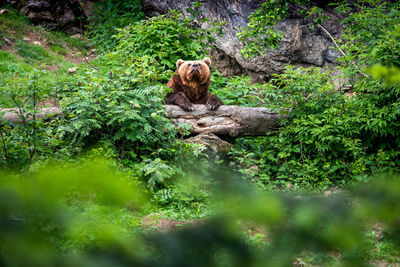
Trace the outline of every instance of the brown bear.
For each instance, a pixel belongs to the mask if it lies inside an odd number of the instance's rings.
[[[211,61],[208,57],[202,60],[190,61],[184,61],[180,59],[176,62],[177,67],[176,74],[174,74],[167,84],[167,87],[173,89],[173,93],[168,93],[166,97],[167,99],[166,104],[174,104],[179,106],[186,111],[191,111],[195,108],[193,104],[205,104],[208,109],[216,109],[224,103],[216,96],[212,95],[209,91],[211,73],[209,67],[211,65]]]

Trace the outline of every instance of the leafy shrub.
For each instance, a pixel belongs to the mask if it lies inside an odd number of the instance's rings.
[[[237,35],[243,43],[243,47],[240,52],[246,58],[257,55],[262,55],[265,50],[270,49],[279,48],[281,39],[282,39],[284,33],[274,29],[274,26],[287,17],[289,13],[296,18],[301,18],[304,22],[304,26],[308,27],[312,30],[314,30],[315,26],[321,26],[320,24],[329,16],[319,7],[313,1],[307,0],[291,0],[287,1],[278,0],[274,1],[263,1],[258,9],[247,17],[249,22]]]
[[[236,148],[232,153],[242,165],[244,173],[248,173],[247,169],[254,165],[261,169],[257,175],[262,183],[272,185],[285,185],[289,183],[321,188],[363,180],[372,172],[400,166],[398,149],[400,144],[398,135],[399,131],[397,104],[390,102],[396,99],[390,93],[398,94],[394,86],[388,91],[383,85],[371,79],[364,80],[363,85],[358,85],[357,96],[351,97],[341,90],[335,89],[332,81],[335,77],[320,73],[318,68],[305,70],[288,68],[285,74],[280,75],[272,82],[282,88],[276,89],[284,96],[281,102],[275,103],[285,110],[290,110],[280,122],[281,127],[277,133],[268,133],[266,137],[238,139]],[[368,90],[377,90],[381,93],[366,93],[364,87],[367,83]],[[370,108],[373,102],[374,109]]]
[[[16,170],[25,168],[42,156],[52,152],[54,147],[58,142],[51,137],[54,133],[54,128],[57,123],[57,118],[52,122],[45,122],[36,118],[36,114],[39,113],[39,102],[47,96],[45,83],[48,82],[43,79],[44,72],[36,69],[29,73],[25,73],[25,77],[20,78],[19,75],[25,70],[14,70],[15,79],[5,78],[5,86],[1,91],[5,103],[17,110],[17,114],[21,123],[13,123],[3,120],[0,121],[0,147],[2,147],[0,154],[0,164],[4,169],[11,168]]]
[[[165,81],[171,76],[171,70],[175,70],[175,64],[178,59],[199,59],[204,57],[206,44],[212,39],[211,32],[216,31],[216,27],[205,29],[197,28],[195,24],[194,18],[190,17],[186,18],[178,11],[170,11],[168,14],[150,18],[127,26],[120,30],[117,36],[118,40],[118,44],[117,48],[119,52],[125,55],[132,55],[139,57],[147,56],[151,58],[152,62],[159,70],[161,80]],[[168,75],[164,72],[169,70]]]
[[[220,75],[218,71],[215,71],[210,79],[212,79],[211,90],[217,95],[221,98],[225,105],[231,105],[248,106],[253,107],[263,105],[270,106],[275,101],[279,101],[278,97],[282,97],[282,95],[276,93],[276,92],[271,84],[252,84],[250,77],[238,76],[227,78]]]
[[[400,14],[400,4],[396,2],[392,3],[388,2],[381,2],[374,0],[369,0],[367,5],[360,3],[338,5],[337,10],[346,15],[343,21],[348,27],[342,38],[350,41],[342,43],[342,49],[349,55],[343,59],[347,62],[356,58],[360,66],[370,66],[377,63],[389,67],[395,66],[400,67],[400,44],[400,28],[396,20]]]
[[[95,13],[89,19],[88,34],[93,45],[105,51],[110,51],[115,48],[118,40],[116,36],[118,28],[122,28],[128,25],[144,19],[145,17],[140,8],[140,0],[127,1],[103,0],[97,2],[94,9]]]
[[[97,69],[88,67],[82,71],[75,77],[75,81],[64,92],[66,96],[63,101],[64,109],[69,115],[68,122],[61,128],[64,135],[71,136],[71,145],[84,147],[100,140],[109,142],[117,147],[121,158],[127,157],[132,160],[143,154],[149,154],[153,151],[171,142],[175,134],[173,125],[164,116],[165,111],[161,104],[165,95],[165,90],[163,86],[150,83],[151,79],[156,71],[145,58],[140,61],[136,59],[132,64],[132,57],[127,58],[122,54],[113,53],[106,55],[100,59]]]
[[[265,183],[284,183],[289,182],[316,186],[321,182],[328,185],[332,185],[347,181],[349,177],[360,175],[364,171],[355,161],[365,154],[365,150],[358,135],[360,127],[358,118],[351,115],[352,103],[343,92],[335,89],[329,75],[320,73],[318,68],[305,70],[291,68],[271,82],[282,88],[277,89],[284,96],[279,104],[283,110],[291,109],[286,118],[280,122],[281,126],[278,133],[270,133],[265,137],[261,137],[252,142],[246,139],[242,139],[242,144],[249,147],[248,151],[253,152],[252,160],[245,160],[244,163],[249,167],[254,164],[261,166],[261,173],[259,174]],[[238,150],[233,153],[240,155],[242,151]],[[241,157],[247,157],[245,152]]]
[[[252,177],[260,183],[275,186],[296,185],[325,188],[329,186],[340,185],[366,179],[371,172],[399,168],[400,124],[398,99],[400,89],[395,77],[397,62],[397,43],[396,24],[393,20],[399,13],[398,3],[379,3],[371,2],[370,6],[356,5],[362,11],[349,14],[345,22],[349,22],[342,48],[346,53],[340,60],[343,65],[338,67],[342,74],[322,73],[320,69],[305,69],[288,67],[284,74],[278,75],[264,88],[278,101],[267,103],[269,107],[280,107],[284,112],[286,117],[279,122],[281,127],[277,133],[268,133],[266,137],[240,139],[232,154],[240,165],[242,172]],[[368,71],[375,76],[389,79],[378,81],[367,75],[361,66],[368,67],[375,66]],[[259,170],[257,174],[249,169],[255,165]],[[346,4],[338,6],[348,11]],[[382,67],[373,64],[382,62]],[[377,21],[373,26],[370,20]]]

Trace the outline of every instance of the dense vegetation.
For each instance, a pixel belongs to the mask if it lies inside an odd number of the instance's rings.
[[[29,21],[15,11],[0,16],[0,108],[17,108],[21,123],[0,120],[0,264],[8,266],[34,265],[39,266],[137,265],[146,266],[235,266],[256,265],[279,266],[312,264],[361,266],[382,261],[399,263],[399,184],[397,174],[400,164],[400,3],[369,1],[337,4],[336,10],[343,14],[346,30],[336,48],[343,52],[335,71],[288,66],[284,73],[275,75],[267,84],[252,84],[248,77],[223,77],[214,69],[211,90],[227,104],[268,107],[284,114],[279,130],[260,137],[238,138],[227,158],[217,161],[200,145],[181,142],[189,131],[185,125],[176,126],[164,116],[163,99],[168,90],[164,85],[173,72],[176,59],[204,58],[221,25],[211,21],[208,29],[197,28],[197,19],[203,8],[198,1],[189,9],[191,16],[185,18],[177,11],[148,19],[140,12],[139,1],[109,1],[102,0],[84,38],[76,38],[30,25]],[[267,1],[250,18],[251,24],[239,34],[245,44],[244,55],[249,57],[278,45],[281,34],[273,31],[273,25],[285,17],[290,4],[300,6],[305,20],[312,27],[323,26],[324,12],[307,1]],[[170,223],[193,223],[194,227],[161,234],[151,226],[166,220]],[[35,119],[40,107],[62,106],[65,115],[45,120]],[[345,192],[326,196],[299,195],[307,191],[337,191],[340,186]],[[74,74],[67,70],[77,64],[71,61],[84,57]],[[35,39],[41,40],[46,46],[31,43]],[[283,194],[279,191],[294,191],[294,194]]]

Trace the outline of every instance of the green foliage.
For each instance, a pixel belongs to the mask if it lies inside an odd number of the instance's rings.
[[[151,84],[150,80],[155,71],[153,66],[149,65],[146,57],[141,61],[137,60],[132,63],[132,58],[127,58],[120,54],[114,53],[105,55],[98,61],[96,69],[88,67],[79,72],[74,78],[74,82],[69,87],[64,89],[65,97],[63,101],[64,110],[69,114],[67,123],[61,127],[62,135],[71,136],[71,146],[85,146],[100,140],[112,143],[119,148],[121,160],[126,157],[133,160],[143,154],[150,154],[153,150],[171,142],[174,135],[174,127],[164,116],[164,109],[161,105],[165,94],[164,86]]]
[[[377,178],[372,184],[355,188],[348,194],[336,193],[328,197],[308,195],[299,196],[286,194],[258,194],[231,176],[218,177],[222,187],[215,187],[214,196],[216,209],[213,218],[198,221],[197,225],[184,227],[179,230],[155,234],[142,228],[140,213],[147,203],[134,176],[116,169],[114,161],[104,160],[90,160],[90,156],[80,161],[74,161],[55,167],[44,165],[36,171],[23,175],[1,177],[0,182],[0,240],[0,260],[7,266],[33,264],[43,266],[85,266],[89,264],[107,266],[180,266],[188,264],[192,266],[240,266],[287,266],[296,261],[326,264],[330,262],[338,265],[359,266],[367,265],[369,261],[384,259],[394,263],[399,262],[398,251],[399,245],[398,234],[387,238],[386,233],[399,231],[398,218],[400,185],[398,177]],[[248,243],[240,233],[242,225],[238,221],[256,225],[259,230]],[[380,225],[381,238],[380,249],[371,244],[371,237],[376,239],[375,232],[370,231],[366,221],[372,221]],[[341,257],[327,256],[336,251]],[[357,198],[357,205],[351,205],[352,198]],[[382,254],[374,254],[378,248]],[[230,182],[226,188],[224,182]]]
[[[379,64],[374,64],[369,70],[369,71],[373,76],[375,79],[379,79],[383,81],[385,84],[385,86],[390,86],[394,84],[396,85],[400,84],[400,69],[395,67],[388,68]]]
[[[97,47],[105,51],[110,51],[115,48],[118,38],[116,37],[117,29],[144,19],[144,14],[140,8],[140,0],[128,1],[102,0],[95,4],[95,13],[89,19],[88,33],[93,44]]]
[[[283,100],[278,105],[291,112],[283,113],[287,117],[280,122],[281,127],[277,133],[270,133],[265,137],[239,139],[235,149],[232,154],[243,168],[242,172],[252,176],[248,171],[250,167],[256,165],[259,169],[257,175],[262,183],[279,187],[288,183],[321,188],[363,180],[372,172],[400,166],[399,158],[399,116],[397,100],[392,96],[398,94],[398,87],[391,86],[388,90],[381,84],[371,79],[365,80],[354,88],[360,90],[356,97],[350,97],[344,92],[335,88],[332,81],[336,77],[321,73],[318,68],[305,70],[291,68],[271,82],[278,86],[279,93],[284,95]],[[375,91],[380,93],[365,93],[365,89]]]
[[[0,103],[4,106],[17,108],[22,122],[17,124],[0,120],[0,259],[2,265],[75,266],[285,266],[298,264],[363,266],[377,262],[399,263],[399,179],[379,179],[369,175],[374,172],[394,171],[399,169],[400,124],[398,46],[398,3],[356,5],[360,12],[352,13],[345,3],[339,5],[349,16],[346,38],[339,42],[347,56],[341,57],[340,76],[317,69],[287,68],[286,72],[276,76],[267,84],[252,84],[247,77],[224,78],[215,71],[211,90],[227,104],[247,106],[263,106],[283,111],[279,131],[255,138],[239,138],[231,154],[229,167],[236,166],[243,176],[238,179],[232,172],[220,172],[224,167],[205,155],[203,146],[183,143],[175,139],[189,133],[187,125],[176,129],[166,117],[162,103],[167,90],[163,84],[175,67],[176,59],[202,58],[212,30],[199,30],[194,27],[204,11],[199,2],[194,2],[187,10],[192,15],[185,19],[177,12],[143,21],[138,12],[139,1],[102,1],[97,26],[93,26],[93,41],[106,44],[101,49],[114,51],[78,67],[77,73],[68,77],[65,72],[68,63],[60,62],[61,54],[69,53],[70,48],[85,50],[88,43],[59,34],[36,31],[48,39],[52,52],[24,43],[19,39],[31,27],[18,16],[16,24],[21,23],[21,32],[14,34],[3,27],[15,14],[0,17],[0,36],[15,38],[18,57],[7,51],[0,51]],[[267,37],[266,46],[277,41],[271,26],[286,15],[288,5],[281,1],[268,1],[263,4],[263,9],[253,16],[248,38],[256,38],[252,49],[257,49],[257,34],[261,33],[261,43]],[[360,180],[372,183],[341,195],[335,191],[332,196],[320,196],[256,193],[263,187],[302,191],[306,188],[325,189],[332,186],[351,184]],[[150,212],[159,213],[160,220],[166,217],[182,220],[200,219],[194,227],[187,227],[175,232],[155,234],[142,223],[142,217]],[[65,118],[53,118],[50,122],[36,119],[40,101],[51,97],[60,98]],[[322,23],[325,14],[315,6],[303,12],[304,20],[317,24]],[[59,74],[44,71],[47,61],[59,67]],[[247,236],[242,234],[247,223],[255,226]],[[380,225],[381,230],[371,230],[370,223]],[[294,6],[308,4],[300,1],[289,1]],[[13,175],[4,175],[6,168],[13,168]],[[252,181],[250,189],[239,181]],[[143,192],[150,198],[146,202],[139,192]],[[272,31],[258,31],[259,25]],[[109,160],[96,160],[101,155]],[[103,21],[106,25],[101,33]]]
[[[396,29],[394,16],[398,16],[399,8],[398,4],[383,3],[378,5],[368,6],[358,6],[362,11],[350,14],[346,22],[351,22],[346,29],[347,42],[343,42],[341,49],[348,54],[340,59],[343,65],[337,68],[342,74],[322,73],[320,69],[305,69],[288,67],[284,74],[278,75],[263,88],[273,97],[269,103],[258,101],[269,107],[281,108],[286,117],[280,121],[280,130],[276,133],[270,133],[265,137],[239,139],[232,153],[240,167],[241,171],[261,184],[274,187],[313,187],[322,188],[365,180],[371,172],[397,169],[400,165],[399,157],[400,135],[400,111],[398,101],[400,90],[396,65],[398,37],[395,33]],[[366,70],[381,81],[378,81],[367,75],[358,66],[371,67]],[[378,20],[374,25],[370,20]],[[250,170],[257,167],[257,172]],[[351,94],[347,93],[350,87]]]
[[[260,8],[249,16],[249,22],[246,28],[243,28],[238,34],[239,39],[245,42],[246,46],[242,49],[241,53],[247,58],[251,54],[263,54],[262,49],[270,47],[272,48],[279,47],[279,43],[283,35],[275,31],[272,27],[275,25],[286,16],[286,15],[290,2],[286,1],[266,1],[262,3]]]
[[[27,59],[28,62],[39,61],[43,61],[49,57],[49,55],[48,51],[44,48],[38,45],[30,44],[25,43],[25,42],[20,41],[16,43],[16,48],[19,55]]]
[[[280,47],[280,42],[283,36],[283,32],[277,31],[274,28],[280,21],[287,17],[289,9],[303,19],[306,25],[310,27],[311,30],[314,30],[315,26],[320,24],[328,17],[321,8],[317,6],[313,6],[311,0],[291,0],[289,1],[275,0],[273,1],[264,1],[258,9],[248,17],[248,25],[240,31],[237,35],[243,43],[244,47],[241,51],[241,53],[245,58],[252,57],[256,55],[263,55],[263,51]]]
[[[279,101],[283,96],[276,93],[272,88],[271,84],[260,84],[256,83],[252,84],[250,77],[236,76],[231,78],[227,78],[220,75],[218,71],[215,71],[211,77],[212,81],[212,93],[216,95],[221,98],[225,105],[234,105],[254,107],[262,105],[271,105],[275,101]]]
[[[30,23],[28,18],[24,16],[22,16],[19,12],[12,8],[8,8],[9,13],[0,15],[0,32],[2,32],[8,37],[12,35],[13,34],[21,35],[30,29]]]
[[[217,30],[216,26],[208,29],[196,28],[194,17],[183,18],[183,15],[177,11],[171,11],[166,15],[162,15],[137,22],[120,29],[117,35],[118,40],[118,44],[117,48],[120,53],[126,55],[133,55],[136,57],[148,56],[159,71],[161,80],[166,80],[170,78],[171,70],[175,70],[175,64],[178,59],[200,59],[205,56],[205,48],[212,38],[211,33]]]
[[[52,152],[53,146],[57,145],[58,141],[51,138],[54,133],[54,129],[52,123],[57,124],[57,119],[51,123],[42,121],[37,119],[36,115],[39,111],[39,103],[46,95],[43,84],[46,82],[41,78],[44,72],[34,68],[24,79],[18,79],[11,83],[13,87],[3,89],[2,93],[5,95],[10,103],[16,110],[21,123],[15,125],[3,119],[0,123],[0,142],[1,150],[0,165],[4,168],[11,168],[15,170],[26,167],[34,161],[47,153]]]
[[[2,222],[0,229],[1,262],[7,266],[21,266],[29,262],[35,265],[46,266],[62,265],[69,266],[86,266],[89,259],[94,264],[97,260],[85,254],[85,249],[93,249],[98,246],[105,246],[112,240],[121,245],[126,242],[129,225],[129,221],[133,219],[132,213],[127,211],[137,209],[143,202],[143,198],[136,183],[125,174],[113,168],[111,162],[104,160],[87,161],[79,167],[75,164],[66,164],[56,167],[47,166],[39,171],[21,176],[7,177],[0,178],[0,217]]]
[[[348,55],[345,59],[347,62],[356,59],[361,66],[370,66],[374,64],[381,64],[388,67],[400,66],[400,28],[397,22],[400,12],[400,4],[396,2],[392,3],[388,2],[382,2],[374,0],[369,0],[354,4],[357,11],[354,13],[354,7],[344,2],[335,9],[342,13],[347,14],[343,22],[347,24],[346,31],[342,38],[350,41],[343,43],[342,48],[346,51]]]

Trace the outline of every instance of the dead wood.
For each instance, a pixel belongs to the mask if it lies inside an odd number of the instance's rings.
[[[173,105],[165,105],[167,113],[167,117],[171,119],[176,124],[186,123],[192,126],[191,134],[212,133],[219,136],[229,136],[233,137],[246,136],[255,136],[264,135],[267,131],[271,131],[277,129],[277,120],[281,115],[266,108],[256,107],[257,108],[222,105],[216,110],[208,110],[205,105],[195,105],[195,109],[190,112],[183,111],[179,106]],[[22,116],[27,122],[34,117],[31,115],[27,116],[15,108],[7,108],[5,109],[0,109],[0,113],[4,112],[1,119],[16,123],[22,121]],[[41,108],[35,115],[35,119],[40,119],[63,114],[62,109],[57,107]]]

